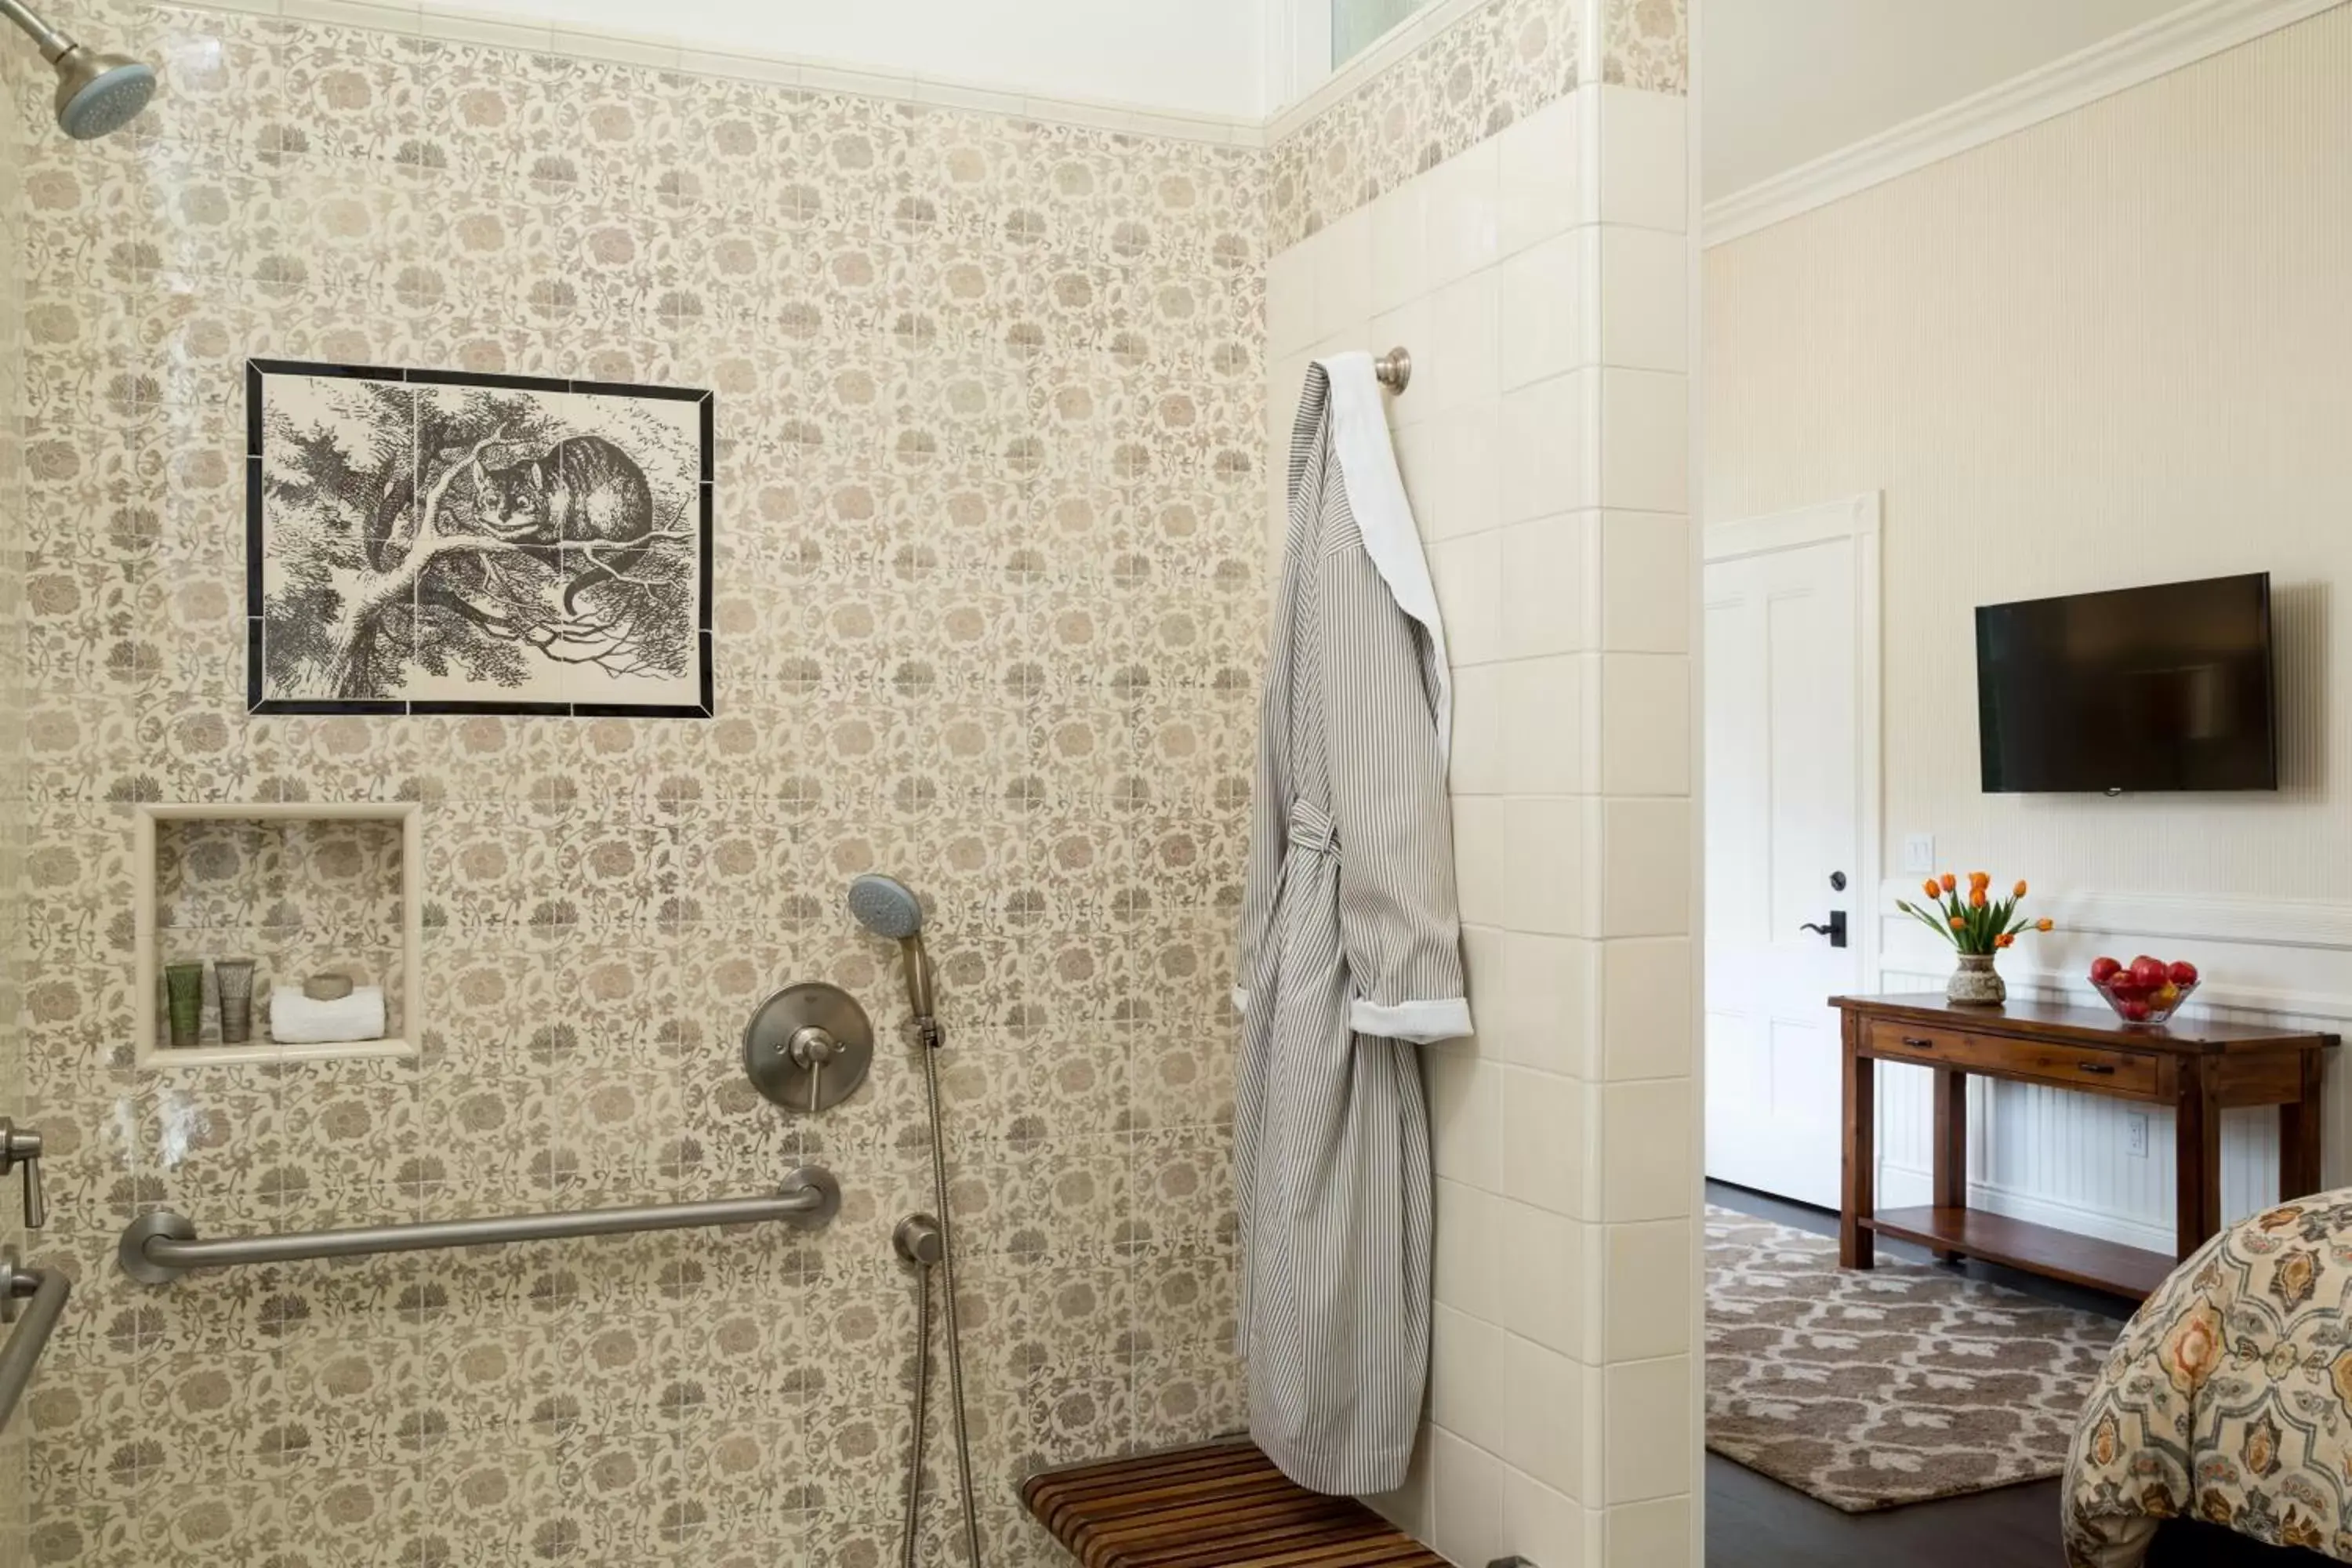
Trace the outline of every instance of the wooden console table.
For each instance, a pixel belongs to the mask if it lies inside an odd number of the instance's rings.
[[[2221,1228],[2220,1112],[2225,1108],[2279,1105],[2281,1199],[2315,1192],[2321,1181],[2323,1051],[2338,1044],[2336,1036],[2182,1020],[2163,1027],[2125,1027],[2107,1011],[2026,1002],[1998,1008],[1955,1008],[1939,994],[1832,997],[1843,1015],[1844,1136],[1840,1243],[1841,1267],[1872,1268],[1875,1235],[1927,1245],[1941,1258],[1969,1257],[2135,1298],[2151,1294],[2177,1265]],[[2177,1124],[2177,1256],[2172,1257],[1967,1207],[1967,1078],[1971,1075],[2066,1089],[2174,1109]],[[1876,1210],[1874,1064],[1884,1059],[1934,1068],[1933,1203],[1930,1206]]]

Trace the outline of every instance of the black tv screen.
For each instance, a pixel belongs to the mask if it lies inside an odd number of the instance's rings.
[[[1976,613],[1982,789],[1990,793],[2122,792],[2269,790],[2277,788],[2269,575],[2259,574],[1979,607]]]

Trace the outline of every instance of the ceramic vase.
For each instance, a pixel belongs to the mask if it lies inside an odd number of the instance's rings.
[[[1957,1006],[1999,1006],[2006,1002],[2006,987],[1995,966],[1995,954],[1962,953],[1958,955],[1957,966],[1947,984],[1947,1000]]]

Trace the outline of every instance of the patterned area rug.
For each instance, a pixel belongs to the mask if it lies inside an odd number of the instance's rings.
[[[2075,1416],[2123,1324],[1928,1267],[1883,1263],[1871,1272],[1839,1271],[1834,1240],[1714,1207],[1707,1210],[1707,1447],[1847,1512],[1862,1512],[2037,1480],[2061,1474]]]

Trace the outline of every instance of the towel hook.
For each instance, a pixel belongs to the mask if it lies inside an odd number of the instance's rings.
[[[1407,389],[1412,374],[1412,359],[1407,348],[1399,345],[1374,361],[1377,382],[1395,393],[1402,394]]]

